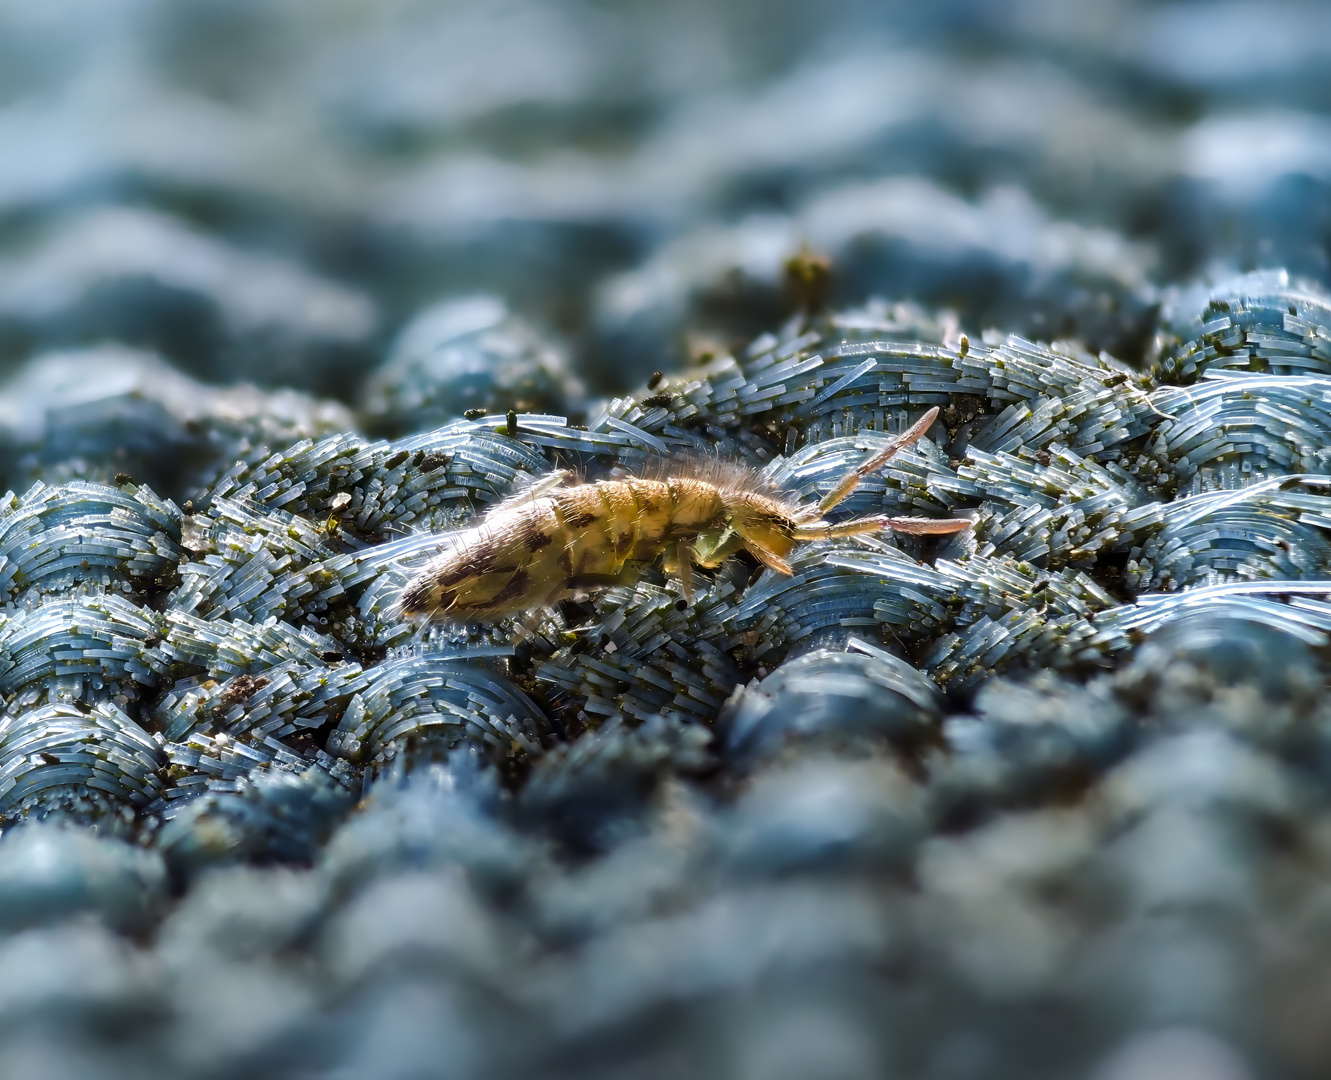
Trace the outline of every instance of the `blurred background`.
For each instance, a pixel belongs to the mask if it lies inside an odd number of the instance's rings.
[[[401,438],[471,413],[544,412],[584,420],[600,400],[733,350],[800,313],[869,304],[906,339],[948,343],[992,327],[1146,367],[1197,336],[1212,282],[1273,295],[1251,340],[1284,319],[1286,292],[1313,295],[1294,356],[1321,349],[1331,266],[1331,7],[1324,3],[1013,0],[0,0],[0,490],[100,479],[118,492],[59,487],[31,516],[32,544],[64,545],[84,501],[140,539],[176,530],[132,583],[144,620],[113,640],[123,660],[156,648],[153,605],[208,606],[170,574],[207,572],[189,503],[243,456],[261,493],[287,485],[282,450],[346,433],[370,496],[400,481],[408,453],[355,438]],[[945,702],[923,674],[881,651],[794,657],[730,710],[759,733],[711,755],[703,725],[644,724],[550,751],[519,798],[465,752],[357,808],[344,762],[225,791],[155,847],[112,840],[132,825],[11,830],[0,850],[0,1076],[200,1076],[778,1078],[1225,1080],[1326,1075],[1331,821],[1320,795],[1331,756],[1321,631],[1194,626],[1124,662],[1109,684],[995,682],[977,701]],[[329,506],[281,489],[280,505],[309,521],[237,518],[234,534],[334,545]],[[865,717],[888,733],[874,751],[785,757],[779,743]],[[90,625],[103,599],[74,569],[66,625],[34,617],[13,655]],[[165,702],[185,716],[196,690],[225,710],[263,688],[246,673],[218,691],[211,653]],[[887,743],[939,749],[944,712],[951,756],[928,792]],[[45,742],[5,744],[7,779],[65,765]],[[139,770],[197,794],[205,782],[172,757]],[[353,665],[316,650],[310,682]],[[1094,387],[1105,399],[1139,389],[1121,372]],[[314,760],[298,731],[281,766]],[[184,717],[172,753],[207,722]],[[96,723],[124,718],[99,699]]]
[[[1154,313],[1169,285],[1266,265],[1321,280],[1327,275],[1331,13],[1322,3],[953,0],[925,5],[843,0],[428,2],[424,0],[8,0],[0,5],[0,360],[9,371],[35,352],[106,339],[154,348],[179,370],[215,384],[244,379],[358,401],[365,377],[411,317],[446,295],[488,291],[567,344],[594,390],[627,389],[711,342],[743,339],[771,326],[805,296],[791,286],[789,261],[804,251],[831,264],[825,298],[843,306],[875,294],[953,307],[967,327],[995,326],[1043,339],[1073,337],[1137,363],[1150,352]]]

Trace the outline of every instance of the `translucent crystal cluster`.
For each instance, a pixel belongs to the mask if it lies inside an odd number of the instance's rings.
[[[139,740],[120,797],[168,819],[201,792],[236,792],[256,770],[326,771],[355,790],[403,750],[414,758],[469,742],[505,758],[531,760],[583,728],[658,718],[710,727],[743,681],[821,643],[859,638],[907,657],[940,686],[973,686],[1006,669],[1087,673],[1131,652],[1136,636],[1209,597],[1222,606],[1272,612],[1317,633],[1326,617],[1329,504],[1311,429],[1270,427],[1283,393],[1315,393],[1318,375],[1225,372],[1181,389],[1166,380],[1178,367],[1163,359],[1156,377],[1138,376],[1109,359],[1005,336],[932,345],[874,338],[874,314],[864,311],[812,323],[800,320],[695,374],[661,378],[648,394],[612,400],[578,429],[561,417],[524,413],[454,422],[388,443],[343,434],[240,460],[181,509],[146,488],[77,482],[9,497],[0,526],[0,567],[10,612],[0,630],[11,736],[3,763],[28,815],[69,802],[68,786],[39,776],[74,777],[58,753],[28,748],[28,713],[55,707],[99,738]],[[392,614],[398,588],[445,531],[561,464],[592,478],[651,467],[688,470],[705,446],[721,446],[751,468],[754,486],[813,502],[884,440],[936,404],[944,409],[938,429],[867,480],[842,507],[845,514],[971,515],[974,528],[941,546],[887,538],[803,545],[788,576],[727,565],[688,604],[649,566],[640,582],[591,596],[581,609],[551,611],[533,641],[516,651],[504,626],[427,637]],[[1230,308],[1278,314],[1296,303],[1236,296]],[[1269,350],[1257,313],[1242,333]],[[145,746],[160,764],[142,776]]]
[[[656,877],[595,886],[645,913],[705,866],[738,884],[682,916],[600,936],[593,952],[535,972],[516,1007],[552,1012],[566,1039],[622,1025],[666,991],[654,980],[598,986],[627,976],[617,949],[681,950],[672,992],[717,993],[739,968],[698,969],[697,942],[721,933],[725,964],[791,964],[733,936],[740,925],[794,928],[829,897],[793,884],[746,892],[741,881],[831,867],[922,872],[922,897],[942,935],[975,901],[958,875],[959,841],[926,840],[935,825],[968,825],[1023,806],[1038,816],[989,826],[963,843],[1035,845],[1033,829],[1083,863],[1090,822],[1062,822],[1046,807],[1100,777],[1107,823],[1157,807],[1151,761],[1194,760],[1199,784],[1256,784],[1274,766],[1233,740],[1254,738],[1275,755],[1326,755],[1321,726],[1299,734],[1297,714],[1323,708],[1315,680],[1290,660],[1250,660],[1243,651],[1324,648],[1331,625],[1331,509],[1315,410],[1327,390],[1313,364],[1277,371],[1270,322],[1329,309],[1307,291],[1206,301],[1245,314],[1241,331],[1206,324],[1144,375],[1078,348],[947,329],[934,341],[902,341],[899,319],[880,307],[791,323],[747,348],[607,403],[577,427],[561,416],[512,412],[459,420],[388,442],[343,433],[244,456],[180,506],[144,485],[74,481],[7,496],[0,519],[0,693],[0,811],[8,821],[81,822],[150,846],[178,876],[229,862],[315,859],[363,794],[387,808],[406,798],[484,799],[489,808],[472,828],[512,829],[609,860],[596,874],[629,874],[645,858]],[[587,478],[704,467],[716,453],[748,468],[753,487],[810,503],[931,406],[943,410],[937,427],[856,489],[836,513],[971,517],[973,528],[942,543],[886,536],[802,545],[789,577],[736,560],[699,579],[691,602],[652,565],[637,580],[551,608],[524,634],[511,624],[416,628],[394,614],[399,589],[448,531],[559,466]],[[1247,664],[1295,713],[1258,733],[1239,714],[1144,745],[1143,716],[1180,694],[1214,703],[1251,687],[1232,671]],[[808,956],[898,957],[872,928],[875,903],[843,892],[840,936],[818,931]],[[465,921],[490,920],[479,899],[436,877],[397,879],[374,905],[440,904]],[[538,887],[541,933],[586,937],[572,880]],[[719,773],[754,779],[731,809],[710,809],[681,783]],[[971,954],[967,928],[952,940],[959,975],[986,992],[997,960]],[[659,815],[682,815],[691,855],[658,863]],[[1007,982],[1044,987],[1056,941],[1042,942]],[[1176,359],[1205,356],[1222,328],[1232,339],[1222,368]],[[416,791],[440,767],[435,783],[470,785],[447,796]],[[497,964],[510,947],[496,942],[468,963]],[[514,838],[480,843],[485,866]],[[345,940],[335,954],[342,965],[368,942]],[[1296,673],[1293,685],[1265,672],[1268,662]],[[979,689],[968,710],[947,703]]]
[[[1331,786],[1331,92],[1331,13],[1310,0],[1085,4],[729,0],[722,4],[609,4],[588,0],[0,1],[0,1076],[549,1080],[633,1078],[1003,1080],[1320,1080],[1331,1073]],[[718,477],[808,508],[933,408],[938,420],[826,515],[965,518],[970,528],[938,537],[889,532],[794,546],[787,576],[741,554],[684,582],[659,558],[510,618],[421,625],[402,618],[403,587],[490,509],[561,473],[568,485],[631,477]]]

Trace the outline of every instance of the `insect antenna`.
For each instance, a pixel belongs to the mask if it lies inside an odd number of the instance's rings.
[[[846,474],[836,487],[814,507],[810,507],[801,514],[799,520],[817,520],[840,503],[854,491],[862,479],[883,466],[901,450],[918,441],[935,421],[939,413],[939,408],[935,406],[905,432],[895,438],[881,450]]]

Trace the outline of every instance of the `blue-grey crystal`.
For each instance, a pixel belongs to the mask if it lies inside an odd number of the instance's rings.
[[[1331,1058],[1326,971],[1331,960],[1331,365],[1331,16],[1314,2],[867,5],[859,0],[700,3],[51,0],[0,5],[0,1073],[34,1077],[929,1078],[1320,1080]],[[500,502],[516,515],[559,469],[570,486],[639,477],[713,479],[794,505],[809,533],[859,517],[963,519],[950,535],[879,529],[677,574],[656,556],[612,566],[610,548],[692,540],[683,497],[522,533],[567,592],[535,612],[424,625],[401,618],[402,590]],[[856,468],[935,408],[937,421],[832,507],[818,508]]]
[[[95,916],[111,928],[135,934],[155,925],[169,904],[168,880],[160,853],[119,840],[59,824],[41,824],[12,832],[0,844],[0,906],[6,934],[30,927],[50,925],[85,914]]]
[[[726,754],[736,766],[752,768],[756,763],[803,744],[851,748],[860,743],[909,751],[929,740],[940,714],[937,687],[904,661],[876,648],[871,653],[815,651],[788,662],[732,700],[718,721],[725,733]]]
[[[567,414],[584,410],[581,386],[566,372],[566,361],[537,333],[512,315],[498,298],[482,295],[441,302],[420,313],[402,330],[385,363],[366,384],[361,412],[368,428],[391,434],[406,434],[435,428],[470,411],[499,416],[509,412]]]

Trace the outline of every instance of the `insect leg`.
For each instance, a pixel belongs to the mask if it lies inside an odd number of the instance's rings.
[[[971,526],[972,522],[966,519],[900,518],[873,516],[833,524],[820,521],[801,524],[796,527],[793,538],[800,541],[827,539],[891,530],[911,535],[945,535],[961,531]]]
[[[823,498],[816,508],[812,507],[806,512],[808,518],[818,518],[844,500],[858,485],[861,480],[881,467],[901,450],[918,441],[935,421],[939,412],[938,407],[934,407],[909,429],[892,440],[888,445],[851,471],[844,477],[833,491]]]
[[[667,568],[673,570],[679,582],[684,600],[691,605],[694,597],[694,579],[691,549],[688,545],[677,542],[671,546],[667,562]]]
[[[765,566],[787,576],[793,575],[793,568],[784,560],[771,551],[754,542],[746,542],[743,548]]]

